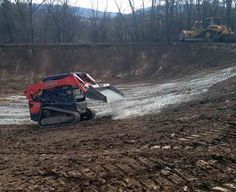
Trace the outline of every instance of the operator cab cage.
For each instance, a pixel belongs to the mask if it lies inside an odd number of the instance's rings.
[[[88,83],[88,82],[92,84],[92,85],[96,84],[96,82],[89,74],[82,72],[73,72],[71,73],[64,73],[51,76],[50,76],[43,78],[42,82],[43,81],[44,82],[55,80],[61,79],[66,77],[71,74],[75,74],[82,80],[86,83]]]
[[[41,95],[38,96],[38,100],[41,100],[45,102],[46,103],[73,103],[74,101],[79,102],[85,101],[85,96],[81,90],[77,88],[73,88],[72,86],[63,86],[55,88],[42,90],[42,91]]]
[[[211,18],[206,18],[203,23],[205,29],[206,28],[207,28],[212,25],[219,25],[217,26],[221,25],[221,19],[218,17],[209,17]]]
[[[203,29],[203,22],[201,21],[195,21],[192,28],[193,30],[196,29]]]
[[[195,21],[192,28],[195,29],[206,29],[210,26],[215,25],[219,25],[217,26],[221,25],[221,19],[218,17],[209,17],[211,18],[207,18],[201,21]]]
[[[67,103],[71,103],[75,100],[76,102],[80,102],[85,100],[85,96],[83,92],[79,89],[78,88],[74,88],[70,85],[63,85],[65,86],[53,87],[55,88],[46,89],[42,90],[40,94],[36,96],[36,100],[44,100],[44,102],[48,102]],[[42,79],[42,82],[46,82],[53,81],[65,78],[72,74],[74,74],[78,76],[80,81],[82,80],[85,84],[88,83],[92,84],[92,85],[96,84],[96,82],[89,74],[81,72],[75,72],[73,73],[64,73],[46,77]]]
[[[49,102],[64,103],[73,103],[74,101],[79,102],[85,101],[85,95],[80,89],[76,88],[74,88],[70,85],[65,85],[67,86],[62,86],[54,88],[42,90],[42,92],[40,96],[39,95],[40,99],[47,98],[43,100]],[[74,72],[70,73],[64,73],[51,76],[43,78],[43,80],[41,81],[45,82],[57,80],[65,78],[72,74],[76,74],[80,79],[80,80],[84,81],[85,85],[87,83],[93,84],[92,85],[96,84],[96,82],[89,74],[82,72]]]

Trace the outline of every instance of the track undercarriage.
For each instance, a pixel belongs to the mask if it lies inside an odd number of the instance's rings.
[[[60,127],[69,125],[73,125],[81,121],[94,119],[95,117],[95,112],[92,110],[88,108],[87,108],[85,113],[80,114],[79,112],[74,112],[67,110],[62,109],[54,107],[43,107],[41,110],[38,120],[38,125],[43,128],[48,127]]]

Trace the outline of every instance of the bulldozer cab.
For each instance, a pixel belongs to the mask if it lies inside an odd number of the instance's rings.
[[[192,30],[203,29],[203,25],[202,21],[195,21],[193,25]]]
[[[195,21],[192,28],[195,29],[199,29],[203,27],[202,25],[202,21]]]
[[[211,18],[206,18],[203,23],[204,23],[204,28],[208,28],[210,26],[215,25],[220,26],[221,24],[221,19],[218,17],[209,17]]]

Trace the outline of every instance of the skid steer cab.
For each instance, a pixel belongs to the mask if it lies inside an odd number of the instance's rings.
[[[25,91],[25,95],[29,101],[29,108],[31,120],[36,121],[40,127],[57,127],[76,124],[80,121],[86,120],[90,120],[95,118],[95,113],[92,109],[88,108],[86,98],[108,102],[116,101],[124,98],[123,93],[114,87],[109,84],[98,85],[96,82],[89,74],[81,72],[76,72],[74,73],[68,73],[56,75],[44,78],[43,80],[37,83],[31,85],[27,87]]]

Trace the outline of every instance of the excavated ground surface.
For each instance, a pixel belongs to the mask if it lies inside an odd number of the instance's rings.
[[[0,125],[0,191],[236,191],[236,76],[215,85],[197,99],[179,106],[167,108],[159,114],[120,120],[112,120],[108,118],[103,118],[88,122],[84,122],[72,127],[67,127],[58,129],[40,129],[33,125]]]

